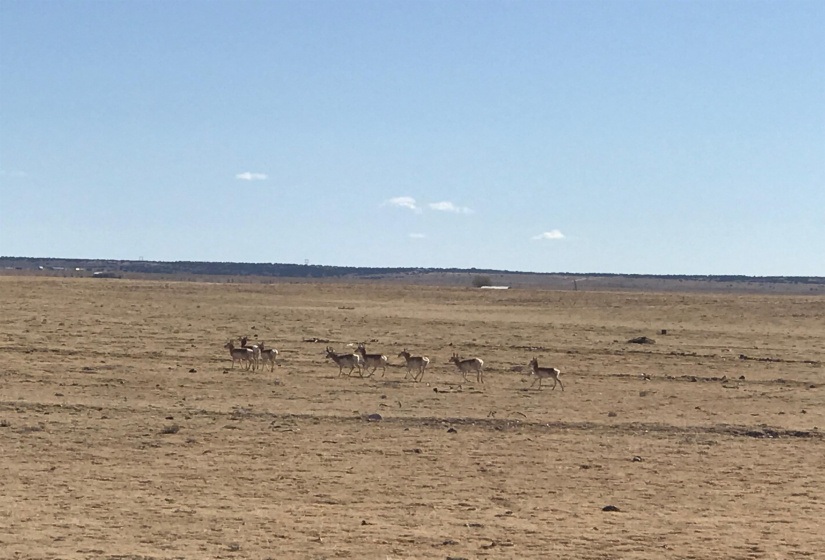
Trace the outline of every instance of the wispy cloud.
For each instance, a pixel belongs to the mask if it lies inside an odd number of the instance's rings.
[[[391,206],[401,208],[406,208],[414,211],[418,213],[422,212],[422,208],[413,197],[407,196],[402,196],[389,199],[383,202],[381,206]],[[432,210],[447,212],[466,214],[470,214],[474,211],[467,207],[460,207],[449,201],[444,201],[426,204]]]
[[[401,196],[392,198],[384,202],[384,205],[387,205],[396,207],[407,208],[413,210],[418,210],[415,199],[411,197],[407,196]]]
[[[267,179],[267,175],[263,173],[244,172],[236,175],[237,180],[238,179],[251,181],[254,180],[263,180]]]
[[[409,236],[410,238],[417,239],[422,239],[427,237],[426,234],[420,233],[410,233]]]
[[[429,207],[435,210],[440,211],[458,213],[469,214],[474,212],[470,208],[457,206],[451,202],[447,201],[431,203],[430,202]]]
[[[556,240],[565,238],[564,234],[560,230],[556,229],[546,232],[544,232],[538,235],[532,237],[533,240]]]

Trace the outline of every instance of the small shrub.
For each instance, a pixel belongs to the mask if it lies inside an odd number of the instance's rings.
[[[490,277],[485,275],[477,275],[473,277],[472,283],[473,287],[479,288],[485,286],[489,286],[493,285]]]

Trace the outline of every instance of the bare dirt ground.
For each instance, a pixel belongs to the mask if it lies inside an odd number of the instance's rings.
[[[2,277],[0,289],[0,558],[96,558],[497,559],[822,558],[825,550],[825,436],[825,298],[819,296],[585,292],[534,290],[491,291],[413,286],[310,284],[223,284],[58,278]],[[386,353],[394,366],[369,378],[339,377],[317,337],[342,352],[350,342],[367,341],[369,351]],[[233,369],[224,343],[243,334],[282,351],[274,372]],[[532,357],[561,369],[566,391],[529,388],[532,379],[520,372]],[[485,383],[466,382],[447,361],[453,351],[485,360]],[[405,348],[433,359],[421,384],[405,379],[397,353]],[[645,335],[657,344],[627,344],[628,339]]]

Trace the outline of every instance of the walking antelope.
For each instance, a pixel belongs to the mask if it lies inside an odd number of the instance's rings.
[[[374,374],[378,367],[382,367],[382,378],[386,372],[386,366],[388,362],[388,359],[386,355],[378,354],[367,354],[366,351],[365,345],[362,343],[358,345],[356,352],[359,353],[365,365],[365,369],[372,367],[372,371],[370,375]]]
[[[423,379],[424,371],[430,360],[428,357],[413,356],[405,349],[397,355],[405,359],[407,372],[405,378],[416,369],[418,374],[413,373],[412,377],[414,381],[420,381]]]
[[[466,382],[467,380],[467,372],[476,372],[477,377],[477,381],[483,383],[483,360],[479,358],[475,358],[463,359],[454,353],[449,361],[455,364],[458,369],[462,374]]]
[[[257,369],[261,357],[260,353],[260,349],[258,345],[248,345],[248,337],[245,336],[240,339],[241,347],[244,348],[250,348],[253,352],[253,369]]]
[[[245,369],[249,370],[252,365],[254,358],[254,354],[252,348],[236,348],[232,340],[231,340],[223,347],[229,350],[230,355],[232,359],[232,369],[236,361],[241,362],[245,362]]]
[[[268,361],[270,364],[270,372],[274,371],[275,359],[279,353],[277,349],[271,348],[265,348],[263,342],[261,342],[260,347],[261,367],[264,369]]]
[[[561,370],[551,367],[539,367],[537,358],[535,357],[528,363],[531,370],[530,375],[535,375],[536,377],[530,387],[532,388],[538,380],[539,384],[539,389],[541,389],[541,380],[547,378],[552,378],[554,381],[553,390],[554,390],[557,382],[561,387],[562,391],[564,391],[564,387],[560,379]]]
[[[359,370],[359,376],[363,378],[362,359],[360,355],[352,353],[348,354],[336,354],[329,345],[326,349],[326,357],[332,359],[339,368],[339,376],[342,375],[344,366],[350,368],[348,375],[351,375],[356,366]]]

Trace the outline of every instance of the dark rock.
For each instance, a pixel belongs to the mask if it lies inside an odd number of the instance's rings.
[[[645,336],[640,336],[642,337],[639,337],[628,340],[628,343],[641,344],[656,344],[655,340]]]

